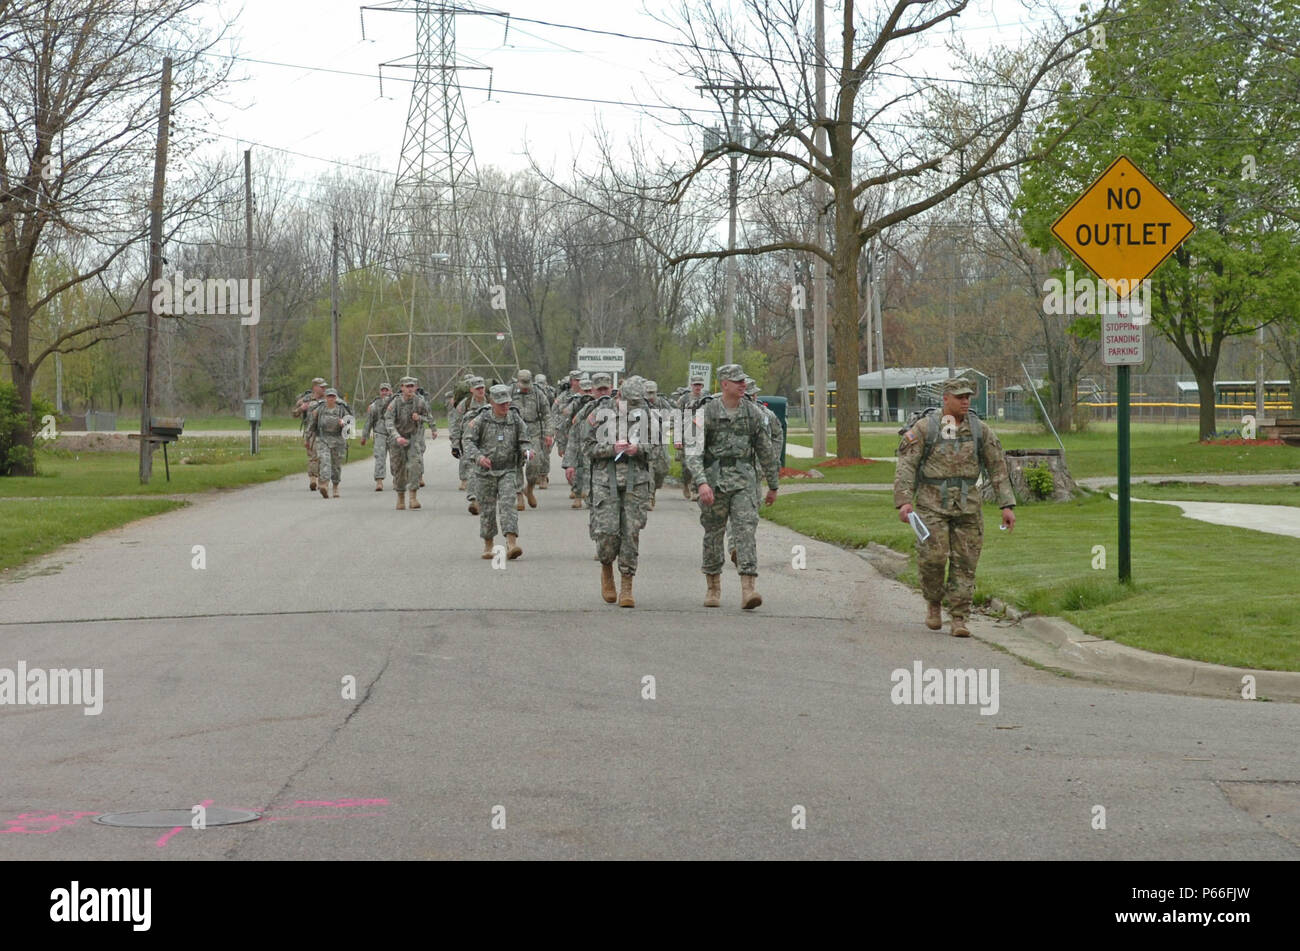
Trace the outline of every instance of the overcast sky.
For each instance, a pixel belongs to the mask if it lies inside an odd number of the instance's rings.
[[[214,107],[221,144],[232,152],[253,143],[255,160],[261,146],[290,150],[292,177],[304,184],[329,167],[317,159],[352,161],[395,172],[409,105],[411,70],[386,69],[381,98],[377,66],[415,52],[415,14],[366,10],[363,41],[361,5],[351,0],[248,0],[242,9],[226,4],[226,13],[236,12],[233,45],[221,49],[239,54],[234,75],[245,78],[226,93],[231,104]],[[504,17],[467,15],[456,18],[459,55],[493,69],[460,74],[477,163],[508,169],[526,168],[525,142],[543,162],[562,170],[571,164],[598,121],[620,136],[641,129],[668,149],[667,133],[640,107],[578,101],[584,97],[650,104],[668,102],[685,108],[710,109],[691,81],[674,73],[675,51],[659,44],[511,20],[507,36]],[[525,0],[507,8],[514,17],[679,40],[671,30],[647,14],[641,0]],[[1041,18],[1016,0],[977,0],[956,25],[962,36],[977,45],[1014,41],[1026,22]],[[948,75],[938,35],[931,47],[908,60],[909,71]],[[828,4],[828,45],[838,40],[833,2]],[[672,113],[649,110],[672,120]]]

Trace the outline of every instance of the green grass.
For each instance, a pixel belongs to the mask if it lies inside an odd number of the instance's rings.
[[[135,520],[184,506],[185,502],[163,499],[116,500],[89,498],[32,500],[10,499],[0,500],[0,577],[8,577],[15,567],[64,545]]]
[[[1300,478],[1300,449],[1286,446],[1220,446],[1199,444],[1196,427],[1140,423],[1132,426],[1132,474],[1139,475],[1199,473],[1296,472]],[[1115,423],[1094,423],[1084,433],[1067,433],[1062,436],[1070,472],[1074,478],[1114,475],[1117,467],[1117,436]],[[1051,434],[1023,424],[999,424],[993,420],[993,426],[1006,449],[1054,448],[1058,445]],[[897,448],[898,438],[895,432],[885,434],[878,428],[863,429],[862,450],[865,456],[893,456]],[[811,447],[811,435],[793,434],[787,441]],[[837,440],[828,434],[828,451],[836,452]]]
[[[886,462],[877,462],[864,465],[838,467],[821,467],[822,459],[815,459],[787,457],[786,468],[805,470],[816,468],[825,477],[820,479],[815,478],[785,477],[781,479],[781,484],[825,484],[829,483],[866,484],[892,484],[894,478],[895,464]]]
[[[1300,507],[1300,481],[1287,485],[1257,486],[1226,486],[1207,483],[1191,483],[1179,481],[1169,481],[1157,483],[1132,483],[1132,496],[1150,499],[1162,499],[1184,501],[1202,501],[1247,504],[1280,505]],[[1114,485],[1107,487],[1106,492],[1117,491]]]
[[[247,435],[249,428],[249,422],[241,416],[220,415],[222,416],[184,416],[186,430],[194,431],[217,430]],[[282,430],[299,430],[301,421],[287,414],[264,417],[260,427],[262,431]],[[126,432],[140,432],[140,420],[138,411],[125,416],[119,415],[116,422],[116,430]]]
[[[977,576],[976,601],[982,602],[994,596],[1033,613],[1063,616],[1086,631],[1143,649],[1212,663],[1283,670],[1300,670],[1300,634],[1295,623],[1295,592],[1300,589],[1300,539],[1202,523],[1183,517],[1176,508],[1157,504],[1133,506],[1133,585],[1123,586],[1114,579],[1118,554],[1116,504],[1104,495],[1090,495],[1070,503],[1020,506],[1014,533],[997,531],[998,509],[985,506],[985,545]],[[798,531],[841,545],[860,548],[872,541],[912,554],[911,566],[900,579],[916,585],[914,545],[910,529],[898,521],[888,494],[849,490],[784,496],[762,515]],[[1104,545],[1109,561],[1105,570],[1092,570],[1093,546]]]
[[[37,452],[38,476],[0,478],[0,497],[50,497],[181,494],[236,487],[272,480],[300,472],[305,475],[307,462],[305,450],[295,437],[270,437],[260,441],[257,457],[249,454],[247,444],[233,440],[211,439],[183,439],[167,449],[171,462],[171,482],[167,481],[161,449],[154,455],[153,476],[149,485],[141,487],[138,476],[139,457],[137,452],[75,452],[57,449],[43,449]],[[351,458],[370,451],[353,445]]]

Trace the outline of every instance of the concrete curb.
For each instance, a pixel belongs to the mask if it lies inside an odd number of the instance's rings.
[[[1243,678],[1253,676],[1256,699],[1300,703],[1300,672],[1274,671],[1224,666],[1145,651],[1089,634],[1062,618],[1022,614],[994,598],[990,606],[997,612],[1006,611],[1006,618],[989,615],[971,617],[969,625],[975,638],[997,646],[1023,661],[1082,679],[1173,693],[1225,699],[1243,699]],[[895,577],[907,564],[907,555],[874,544],[855,552],[887,577]]]

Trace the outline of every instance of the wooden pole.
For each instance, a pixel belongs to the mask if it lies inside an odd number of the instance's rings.
[[[152,474],[151,420],[154,350],[158,324],[158,316],[155,302],[159,296],[154,292],[155,282],[162,278],[162,233],[163,203],[170,111],[171,57],[164,57],[160,101],[159,124],[155,155],[155,165],[150,210],[149,270],[147,291],[146,345],[141,413],[141,429],[139,475],[141,484],[148,484]]]

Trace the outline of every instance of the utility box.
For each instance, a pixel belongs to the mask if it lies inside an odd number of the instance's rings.
[[[262,419],[262,410],[263,400],[259,399],[244,399],[244,411],[245,419],[250,422],[260,422]]]
[[[781,466],[785,467],[787,419],[787,399],[782,397],[760,395],[756,400],[761,404],[771,409],[781,423],[780,444],[780,452],[779,457]]]

